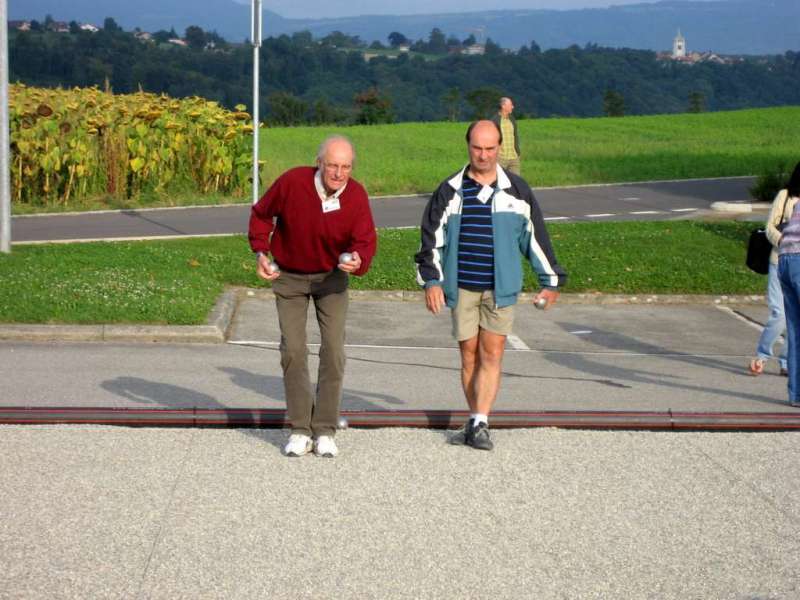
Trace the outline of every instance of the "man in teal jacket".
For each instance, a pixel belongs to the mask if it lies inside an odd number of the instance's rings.
[[[491,450],[493,446],[489,434],[488,417],[498,392],[506,336],[510,334],[513,321],[513,307],[522,288],[522,270],[520,254],[526,258],[538,275],[541,289],[533,300],[548,307],[554,304],[566,279],[565,271],[557,264],[540,209],[529,186],[522,178],[499,167],[497,163],[502,134],[496,124],[489,120],[472,123],[466,133],[470,163],[441,184],[429,200],[422,219],[420,251],[415,255],[418,282],[425,287],[426,307],[434,314],[438,314],[446,304],[451,310],[454,337],[459,341],[462,386],[471,415],[466,425],[452,440],[456,443],[464,443],[478,449]]]

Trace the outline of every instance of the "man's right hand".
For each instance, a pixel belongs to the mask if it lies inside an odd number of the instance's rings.
[[[270,270],[270,260],[266,254],[259,254],[257,258],[257,275],[263,279],[270,281],[277,279],[280,275],[280,271],[272,272]]]
[[[434,314],[438,314],[445,305],[445,298],[441,286],[433,285],[425,289],[425,296],[426,306],[429,311]]]

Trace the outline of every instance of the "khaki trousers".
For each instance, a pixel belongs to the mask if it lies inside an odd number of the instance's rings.
[[[281,333],[280,349],[288,416],[293,432],[316,437],[323,435],[334,436],[338,422],[346,357],[344,352],[345,326],[348,303],[348,275],[339,270],[329,273],[311,274],[307,275],[284,272],[271,284],[275,295]],[[313,300],[321,337],[316,393],[312,394],[308,365],[308,352],[306,344],[306,328],[309,300]]]

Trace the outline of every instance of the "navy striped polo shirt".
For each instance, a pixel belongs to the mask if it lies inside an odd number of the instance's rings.
[[[463,179],[462,188],[463,202],[458,251],[458,286],[473,291],[490,290],[494,288],[494,259],[492,213],[492,196],[484,203],[477,197],[483,186],[465,175]]]

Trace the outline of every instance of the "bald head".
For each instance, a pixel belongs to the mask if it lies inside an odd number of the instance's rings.
[[[499,111],[502,115],[506,117],[512,113],[514,109],[514,105],[511,99],[507,97],[502,97],[499,102]]]
[[[494,178],[496,171],[497,159],[502,137],[500,130],[494,122],[489,120],[480,120],[470,125],[467,132],[467,139],[470,162],[470,172],[481,178]]]
[[[325,139],[320,146],[317,158],[317,163],[322,175],[322,183],[330,195],[345,186],[350,177],[355,159],[355,151],[352,143],[346,136],[336,135]]]

